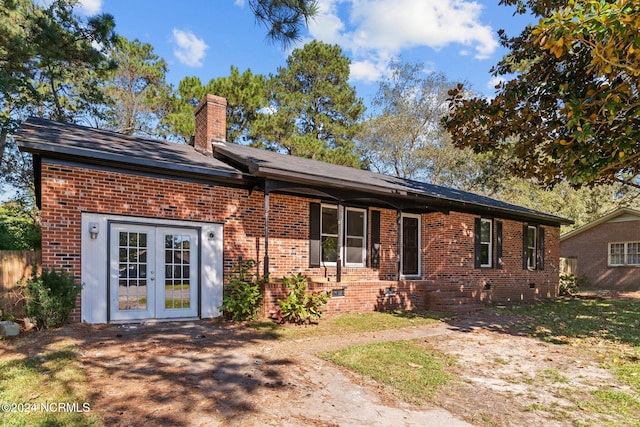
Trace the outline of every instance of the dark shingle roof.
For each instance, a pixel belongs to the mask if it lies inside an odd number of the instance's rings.
[[[45,119],[31,118],[22,125],[15,137],[21,150],[50,158],[159,174],[225,182],[235,185],[245,184],[258,180],[267,179],[317,188],[331,188],[343,191],[367,194],[378,200],[410,200],[412,206],[420,205],[426,209],[455,210],[555,225],[570,224],[569,220],[487,197],[454,189],[385,175],[344,166],[335,165],[234,144],[213,144],[214,155],[205,155],[186,145],[122,134],[69,124],[64,124]]]
[[[451,188],[390,176],[354,168],[301,158],[235,144],[213,144],[214,156],[243,168],[253,175],[290,182],[297,182],[370,192],[389,197],[397,196],[415,196],[419,200],[423,200],[426,206],[431,206],[477,212],[481,211],[497,213],[520,219],[539,221],[552,224],[569,224],[569,220],[528,208],[508,203],[484,196]]]
[[[161,172],[188,177],[194,177],[239,180],[243,179],[243,175],[236,169],[214,158],[197,152],[192,146],[147,138],[132,136],[70,124],[66,124],[39,118],[29,118],[21,127],[15,137],[21,150],[39,154],[46,154],[46,157],[82,161],[86,163],[140,170]]]

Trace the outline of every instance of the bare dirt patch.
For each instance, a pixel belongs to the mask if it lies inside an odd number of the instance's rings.
[[[621,387],[609,372],[600,367],[594,356],[567,345],[552,345],[527,337],[520,327],[523,320],[491,310],[434,324],[387,331],[283,341],[273,339],[248,327],[217,321],[100,326],[72,325],[59,330],[33,334],[15,341],[0,351],[2,357],[33,356],[69,336],[75,337],[83,367],[91,387],[91,407],[103,420],[105,425],[145,425],[203,426],[207,425],[280,426],[314,425],[319,426],[392,426],[402,425],[475,426],[598,425],[605,420],[579,409],[580,396],[599,386]],[[420,406],[406,404],[395,398],[392,391],[374,382],[335,366],[319,357],[317,353],[351,345],[404,339],[418,339],[458,360],[451,369],[459,378],[432,401]]]

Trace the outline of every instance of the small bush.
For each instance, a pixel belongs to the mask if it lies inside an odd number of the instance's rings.
[[[279,300],[280,311],[277,316],[282,323],[286,321],[298,324],[302,324],[306,322],[311,323],[311,320],[320,319],[322,314],[321,307],[327,304],[330,297],[330,292],[307,292],[306,278],[299,273],[288,278],[283,278],[283,284],[287,285],[290,291],[285,300]]]
[[[561,275],[559,283],[559,295],[564,296],[570,296],[575,294],[578,290],[579,284],[578,279],[575,275],[571,274]]]
[[[591,284],[589,279],[586,275],[576,276],[572,274],[568,274],[566,275],[561,275],[559,285],[559,295],[564,296],[571,296],[576,294],[580,288],[585,289],[589,288]]]
[[[39,277],[37,273],[21,284],[25,300],[25,313],[36,325],[37,329],[46,329],[59,327],[66,323],[71,312],[76,307],[76,298],[81,289],[80,285],[76,284],[73,276],[62,270],[58,271],[44,269]]]
[[[226,286],[221,309],[227,319],[237,321],[254,320],[257,316],[262,297],[261,288],[262,281],[258,275],[250,272],[256,265],[256,261],[251,260],[240,261],[233,266],[232,274],[229,278]]]

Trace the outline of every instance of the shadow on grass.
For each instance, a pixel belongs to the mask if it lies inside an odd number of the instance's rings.
[[[64,391],[60,395],[79,399],[77,384],[59,375],[57,369],[66,364],[78,364],[77,374],[85,376],[90,389],[84,397],[91,405],[91,412],[100,417],[103,425],[161,425],[184,426],[193,424],[193,419],[187,414],[196,413],[202,423],[215,425],[223,420],[232,424],[243,417],[262,410],[253,405],[264,390],[290,386],[283,374],[292,361],[286,358],[271,357],[267,354],[256,354],[241,350],[257,348],[271,340],[272,336],[243,325],[230,324],[222,321],[199,321],[130,325],[69,325],[58,330],[30,333],[11,341],[0,353],[16,359],[6,363],[13,369],[0,373],[3,385],[18,370],[28,371],[46,384],[55,384]],[[69,336],[73,337],[74,351],[55,349],[69,340]],[[33,402],[49,398],[46,390],[39,395]],[[49,419],[50,425],[55,425],[55,419]]]
[[[553,344],[569,344],[572,339],[598,339],[640,347],[640,301],[631,299],[576,297],[565,297],[529,305],[498,308],[488,308],[478,313],[452,317],[446,322],[458,331],[468,332],[481,328],[501,333],[523,336],[533,336]]]

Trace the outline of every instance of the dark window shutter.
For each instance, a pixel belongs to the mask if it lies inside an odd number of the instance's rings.
[[[523,269],[526,270],[528,269],[527,258],[527,248],[528,250],[527,242],[528,228],[527,223],[523,224],[522,245],[523,243],[522,257]]]
[[[496,257],[494,265],[496,269],[503,269],[503,235],[502,237],[503,229],[503,225],[502,221],[496,221],[495,224],[496,253]]]
[[[476,218],[474,226],[474,268],[481,268],[481,218]]]
[[[545,232],[544,228],[540,227],[538,229],[538,250],[539,248],[538,264],[537,268],[540,270],[544,270],[545,258]]]
[[[319,203],[310,203],[309,220],[309,267],[320,267],[320,259],[321,255],[320,250],[321,247],[320,242],[320,236],[321,232],[320,228],[321,206]]]
[[[372,210],[371,213],[371,247],[370,256],[371,260],[370,262],[372,268],[379,268],[380,266],[380,211]]]

